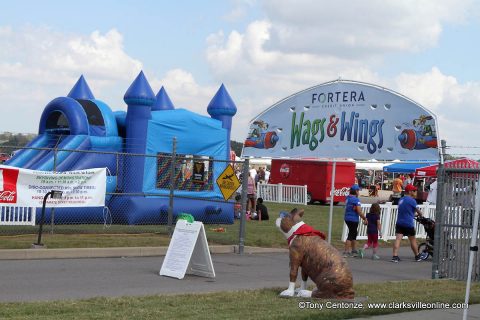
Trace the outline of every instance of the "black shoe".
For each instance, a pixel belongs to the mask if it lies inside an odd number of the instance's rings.
[[[400,258],[397,256],[393,256],[391,260],[391,262],[397,263],[400,262]]]
[[[422,252],[415,256],[415,260],[418,262],[422,261],[426,259],[426,256],[424,252]]]

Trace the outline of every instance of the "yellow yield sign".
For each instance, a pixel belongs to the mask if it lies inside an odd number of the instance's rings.
[[[239,187],[241,183],[235,174],[235,173],[231,165],[227,165],[227,166],[220,176],[217,178],[216,182],[220,189],[225,200],[228,200],[234,193]]]

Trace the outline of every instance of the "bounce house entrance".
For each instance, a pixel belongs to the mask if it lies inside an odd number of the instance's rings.
[[[69,122],[67,118],[62,112],[58,111],[55,111],[51,113],[47,119],[46,124],[46,131],[49,133],[57,135],[69,135],[70,133],[70,127]]]

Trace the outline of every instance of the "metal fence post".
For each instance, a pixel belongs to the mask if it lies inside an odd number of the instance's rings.
[[[392,212],[392,202],[387,202],[385,205],[385,210],[382,214],[382,237],[384,241],[387,241],[390,234],[389,234],[391,222]]]
[[[51,214],[51,218],[50,229],[51,227],[50,233],[52,234],[54,233],[55,217],[55,208],[50,208]],[[55,174],[56,170],[57,161],[58,153],[57,155],[58,150],[57,145],[54,150],[53,167],[53,171]]]
[[[170,187],[169,200],[168,215],[167,222],[169,235],[172,236],[173,232],[173,202],[175,183],[175,179],[176,157],[176,137],[173,137],[172,144],[172,152],[170,176]]]
[[[284,184],[280,183],[278,185],[278,201],[279,203],[283,203],[283,185]]]
[[[335,185],[336,165],[336,161],[334,158],[333,163],[332,171],[331,184],[330,200],[329,215],[328,234],[328,243],[331,243],[331,238],[333,219],[333,207],[335,192]]]
[[[304,185],[304,194],[303,192],[304,205],[307,205],[308,204],[307,199],[308,194],[307,191],[307,185]]]
[[[246,215],[247,195],[248,180],[249,172],[249,159],[245,159],[243,166],[242,179],[241,204],[242,202],[241,209],[240,219],[239,238],[239,246],[238,253],[243,255],[244,251],[245,233]]]
[[[441,146],[440,161],[437,172],[437,189],[436,210],[435,215],[434,248],[433,252],[432,273],[432,279],[439,279],[439,273],[440,251],[443,246],[443,240],[441,236],[441,231],[443,228],[443,221],[445,206],[444,201],[445,183],[445,179],[444,158],[446,146],[446,141],[441,139]]]

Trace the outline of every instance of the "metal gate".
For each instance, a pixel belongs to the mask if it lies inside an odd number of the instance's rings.
[[[471,248],[472,233],[474,220],[475,206],[479,206],[479,203],[475,203],[476,193],[480,175],[480,168],[476,167],[464,168],[446,168],[440,165],[437,173],[438,179],[437,212],[436,219],[434,259],[432,272],[432,276],[436,278],[447,278],[459,280],[467,280],[468,268],[470,251],[475,250],[475,246]],[[474,254],[472,274],[472,281],[480,281],[480,257],[477,250]],[[478,236],[477,234],[476,247],[478,247]]]

